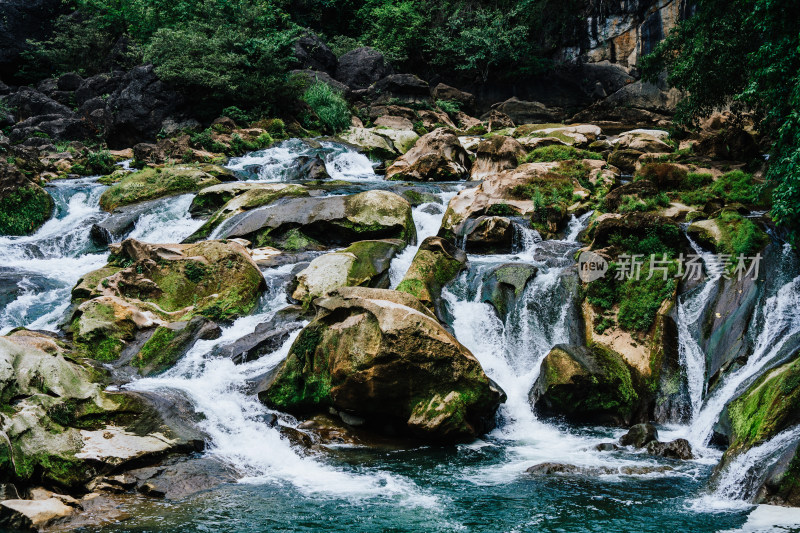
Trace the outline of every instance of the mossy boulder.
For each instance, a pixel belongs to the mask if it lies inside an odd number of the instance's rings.
[[[363,419],[366,427],[414,435],[433,442],[449,442],[469,440],[493,428],[496,409],[505,396],[485,374],[476,358],[452,336],[418,300],[403,292],[348,286],[315,301],[318,311],[316,319],[303,329],[277,373],[259,396],[270,407],[300,415],[325,412],[332,408],[349,415]]]
[[[193,192],[212,185],[219,184],[221,180],[196,166],[188,165],[177,165],[162,167],[149,167],[129,174],[103,192],[100,198],[100,205],[103,210],[110,212],[118,207],[172,195]]]
[[[736,399],[727,406],[722,416],[723,423],[730,428],[730,445],[712,477],[712,483],[731,462],[754,447],[764,444],[778,435],[789,431],[800,423],[800,359],[796,356],[792,360],[766,372]],[[784,446],[774,452],[771,462],[765,462],[757,465],[759,471],[755,477],[762,485],[755,490],[757,503],[770,503],[784,505],[800,506],[800,436],[782,440]]]
[[[194,233],[183,242],[196,242],[205,238],[212,234],[215,229],[226,220],[237,214],[256,208],[268,205],[282,198],[294,198],[308,196],[308,192],[306,188],[300,185],[279,183],[248,183],[226,183],[208,187],[200,191],[193,201],[189,211],[195,214],[205,214],[213,210],[213,215]]]
[[[0,163],[0,235],[28,235],[33,233],[52,216],[54,203],[47,191],[27,178],[20,170],[3,159]]]
[[[103,269],[85,276],[72,293],[75,298],[91,298],[80,304],[73,316],[70,328],[75,342],[85,355],[104,361],[115,360],[129,342],[141,332],[154,326],[183,321],[199,315],[215,321],[232,319],[247,314],[253,309],[264,286],[264,281],[260,271],[241,244],[235,242],[207,241],[195,244],[154,245],[129,239],[111,246],[111,263]]]
[[[606,347],[596,344],[590,347],[565,345],[561,344],[554,347],[543,360],[538,378],[531,390],[529,396],[532,406],[540,415],[562,417],[572,422],[602,424],[629,425],[633,419],[639,398],[634,386],[634,376],[621,355]]]
[[[259,246],[269,246],[288,251],[299,251],[311,249],[323,249],[327,246],[346,246],[361,240],[400,239],[410,244],[416,242],[416,231],[409,202],[399,195],[386,191],[373,190],[348,196],[283,198],[269,205],[249,210],[232,216],[220,232],[221,238],[244,237]]]
[[[471,164],[467,153],[454,133],[446,128],[439,128],[429,133],[423,135],[409,151],[397,159],[386,171],[386,179],[391,180],[418,181],[455,181],[464,179],[468,176]]]
[[[389,284],[388,274],[391,261],[397,253],[405,247],[405,242],[397,239],[387,240],[359,241],[341,251],[325,254],[316,258],[303,270],[297,273],[293,282],[294,287],[291,293],[293,299],[307,304],[313,299],[323,295],[334,289],[349,286],[364,286],[378,288],[388,288]]]
[[[370,157],[379,160],[391,160],[398,156],[400,152],[396,148],[392,140],[387,136],[383,136],[379,134],[380,130],[373,128],[353,127],[339,135],[340,139],[349,144],[353,145]]]
[[[138,369],[139,373],[146,376],[156,374],[172,367],[197,341],[218,338],[221,332],[218,325],[202,316],[196,316],[187,321],[176,322],[162,326],[158,326],[130,362],[131,366]]]
[[[466,253],[439,237],[428,237],[421,244],[409,268],[402,281],[397,287],[397,291],[409,293],[416,298],[431,311],[435,313],[440,319],[444,319],[444,310],[441,295],[443,287],[453,280],[466,265],[467,261]]]
[[[42,485],[59,490],[83,490],[86,483],[99,474],[108,473],[132,464],[147,464],[175,451],[193,449],[199,443],[191,442],[168,427],[158,413],[139,396],[129,393],[105,393],[104,376],[95,369],[77,364],[68,353],[48,352],[30,344],[28,332],[22,331],[0,338],[0,397],[4,406],[0,416],[0,461],[3,479],[14,482],[19,488]]]

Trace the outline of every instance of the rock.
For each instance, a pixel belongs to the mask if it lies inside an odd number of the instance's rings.
[[[396,239],[391,240],[361,241],[352,244],[347,248],[341,251],[325,254],[316,258],[303,270],[296,274],[291,295],[292,299],[306,303],[335,289],[348,286],[364,286],[378,288],[388,288],[389,284],[388,274],[391,261],[397,253],[405,247],[406,242]]]
[[[536,412],[546,416],[563,416],[569,421],[622,425],[629,423],[632,419],[639,399],[634,386],[630,368],[619,354],[603,346],[595,344],[591,347],[560,345],[554,347],[542,362],[540,373],[529,394],[530,401]]]
[[[234,214],[239,211],[264,205],[284,196],[305,196],[307,193],[305,188],[299,185],[282,183],[264,183],[241,181],[236,181],[211,186],[201,189],[193,200],[189,210],[192,215],[198,216],[214,214],[221,210],[226,213]],[[226,207],[234,198],[240,198],[236,203]]]
[[[197,191],[203,188],[220,183],[222,181],[196,166],[184,165],[176,165],[171,167],[157,168],[148,167],[142,170],[128,174],[104,192],[100,198],[100,206],[105,210],[110,212],[119,207],[171,195]]]
[[[537,267],[524,263],[507,263],[494,268],[489,273],[485,275],[481,292],[483,302],[491,303],[501,320],[505,321],[511,311],[516,308],[518,302],[529,282],[534,278],[538,271]]]
[[[135,490],[148,496],[172,500],[182,500],[194,494],[211,489],[223,484],[234,483],[239,479],[239,475],[233,467],[225,462],[212,456],[173,459],[154,467],[139,468],[126,472],[125,477]],[[115,479],[110,481],[115,484]]]
[[[90,231],[90,235],[94,243],[99,246],[105,246],[111,243],[121,241],[134,229],[139,217],[148,212],[162,202],[161,198],[118,208],[113,211],[110,215],[100,222],[93,224]]]
[[[468,92],[462,91],[456,88],[450,86],[443,83],[439,83],[431,91],[433,97],[437,100],[451,101],[458,102],[462,111],[470,113],[476,109],[476,100],[474,95]]]
[[[482,117],[481,117],[484,122],[486,122],[489,133],[508,128],[514,128],[515,125],[512,119],[504,113],[496,109],[495,109],[490,112]]]
[[[601,249],[608,246],[616,239],[621,239],[632,237],[643,239],[649,236],[654,236],[671,249],[679,250],[685,247],[687,243],[681,234],[678,224],[671,220],[654,214],[633,212],[622,215],[604,215],[598,218],[594,227],[593,234],[594,239],[591,246],[593,250]]]
[[[439,128],[421,137],[411,150],[396,160],[386,171],[386,179],[393,180],[424,181],[451,181],[465,179],[469,171],[470,162],[466,152],[455,135],[445,128]]]
[[[686,439],[677,439],[667,443],[659,442],[655,440],[648,443],[646,447],[648,454],[660,456],[671,459],[690,460],[694,458],[691,446]]]
[[[367,239],[400,239],[413,244],[417,237],[409,203],[398,195],[387,191],[373,190],[354,195],[305,198],[286,198],[273,204],[249,210],[233,216],[220,233],[221,238],[243,237],[259,246],[271,245],[284,250],[297,251],[325,245],[348,245],[354,242]]]
[[[470,180],[476,181],[488,178],[504,170],[516,168],[520,159],[527,153],[521,144],[511,137],[497,135],[480,142],[475,149],[476,157],[470,172]]]
[[[697,154],[709,157],[713,159],[743,161],[747,162],[759,156],[761,152],[752,136],[747,132],[740,128],[736,127],[728,127],[719,132],[708,135],[698,143],[694,145],[694,150]]]
[[[414,127],[412,121],[404,117],[388,116],[381,116],[374,121],[375,126],[383,128],[386,128],[396,130],[413,130]]]
[[[318,180],[329,179],[330,177],[327,171],[324,160],[318,155],[313,156],[315,157],[310,157],[304,160],[301,159],[302,164],[300,170],[301,175],[308,180]]]
[[[514,136],[526,141],[519,140],[524,145],[531,146],[535,144],[534,139],[555,139],[559,141],[563,144],[585,148],[590,146],[602,134],[602,130],[598,126],[587,124],[583,125],[566,125],[562,126],[544,125],[522,125],[515,129]],[[535,147],[548,145],[548,143],[540,143]]]
[[[692,222],[686,230],[687,235],[704,248],[716,252],[722,244],[723,236],[720,228],[715,219],[708,220],[700,220]]]
[[[633,425],[627,433],[620,438],[619,443],[623,446],[632,446],[635,448],[643,448],[653,441],[658,441],[658,431],[652,424],[646,423]]]
[[[110,94],[106,102],[105,124],[106,140],[110,148],[123,148],[153,139],[162,127],[164,121],[176,113],[184,102],[180,94],[159,79],[155,73],[153,64],[136,66],[124,76],[118,88]]]
[[[562,463],[542,463],[533,466],[527,469],[526,473],[533,476],[552,475],[577,475],[584,476],[623,475],[632,476],[668,472],[674,469],[668,466],[632,466],[610,467],[606,466],[592,467],[581,466]]]
[[[60,91],[74,91],[78,89],[82,84],[84,80],[81,76],[74,72],[70,72],[62,75],[58,78],[57,82],[57,86]]]
[[[595,446],[595,450],[604,452],[607,451],[615,451],[619,449],[619,446],[615,443],[601,443]]]
[[[26,87],[22,87],[16,92],[4,98],[4,102],[7,107],[11,109],[15,109],[20,121],[32,117],[49,116],[54,118],[58,117],[65,118],[74,118],[75,114],[70,108],[54,100],[45,94],[36,90]]]
[[[439,318],[444,322],[445,316],[444,304],[441,299],[441,294],[443,287],[453,280],[466,265],[467,261],[466,253],[439,237],[428,237],[421,244],[406,274],[396,290],[402,292],[407,292],[416,298]]]
[[[486,376],[474,356],[440,325],[430,312],[413,297],[401,292],[348,286],[314,302],[318,309],[317,318],[302,331],[276,375],[259,397],[271,407],[296,413],[322,412],[331,407],[364,419],[366,425],[380,428],[390,425],[432,442],[448,442],[469,440],[493,427],[495,412],[504,395]]]
[[[389,140],[399,154],[404,154],[411,150],[419,139],[420,137],[413,130],[407,129],[389,129],[382,127],[376,127],[373,131],[379,135]]]
[[[540,102],[530,101],[524,101],[513,97],[503,102],[494,105],[493,108],[509,117],[514,124],[560,123],[565,117],[563,110],[556,108],[549,108]]]
[[[613,145],[618,149],[623,150],[635,150],[644,153],[669,153],[673,152],[673,148],[665,142],[669,135],[668,132],[661,130],[655,130],[637,129],[622,133],[613,141]]]
[[[392,68],[386,62],[382,54],[376,50],[368,47],[360,47],[341,55],[334,78],[352,89],[365,89],[374,83],[392,73]]]
[[[325,43],[325,42],[316,35],[310,32],[306,32],[297,39],[294,43],[294,56],[297,60],[301,69],[307,69],[321,71],[331,75],[335,73],[338,62],[336,56]]]
[[[201,316],[196,316],[187,321],[176,322],[157,327],[149,338],[130,362],[131,366],[138,368],[139,374],[145,376],[157,374],[171,367],[187,353],[198,340],[208,340],[218,338],[221,334],[221,330],[217,324]]]
[[[391,74],[374,83],[369,90],[379,96],[376,100],[376,104],[382,101],[388,102],[398,100],[402,102],[412,102],[430,100],[430,89],[427,82],[412,74]]]
[[[26,500],[14,499],[0,502],[0,526],[15,530],[37,531],[47,527],[56,525],[78,511],[74,506],[67,505],[57,498],[50,498],[45,500]]]
[[[116,72],[98,74],[84,79],[80,86],[75,91],[74,95],[76,102],[80,107],[80,111],[83,113],[88,109],[83,106],[88,102],[93,100],[102,102],[101,108],[105,108],[105,102],[102,97],[105,95],[109,95],[117,89],[123,80],[123,73],[118,71]]]
[[[272,353],[282,346],[293,332],[303,327],[305,318],[303,309],[298,306],[288,306],[277,312],[271,319],[256,326],[255,331],[240,338],[229,344],[215,348],[214,354],[218,356],[232,359],[237,364],[251,361]]]
[[[376,128],[352,128],[340,134],[339,137],[344,142],[354,145],[369,156],[380,160],[391,159],[395,158],[400,152],[396,149],[392,141],[386,137],[379,134],[381,130]]]
[[[633,197],[642,200],[654,197],[659,194],[659,189],[651,180],[639,180],[630,182],[613,189],[606,195],[604,200],[606,209],[611,212],[617,210],[623,202],[626,197]]]
[[[644,152],[636,150],[620,149],[612,152],[608,157],[608,163],[618,168],[625,173],[631,174],[635,171],[637,162]]]
[[[75,289],[73,294],[93,297],[78,306],[70,326],[76,347],[88,356],[103,361],[116,361],[125,346],[135,339],[139,331],[156,326],[185,321],[199,314],[213,320],[229,320],[248,313],[252,310],[264,285],[263,277],[245,249],[237,242],[206,241],[196,244],[154,245],[128,239],[110,246],[112,263],[96,275],[87,275],[76,287],[87,286],[88,294]],[[179,326],[161,332],[142,356],[131,364],[153,371],[178,354],[197,336],[212,336],[208,326],[203,321],[194,323],[181,335]]]
[[[41,227],[50,217],[54,207],[54,203],[51,197],[42,187],[31,181],[16,167],[7,162],[3,157],[0,161],[0,235],[28,235],[33,233]]]

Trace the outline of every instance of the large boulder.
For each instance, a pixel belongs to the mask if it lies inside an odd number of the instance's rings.
[[[0,235],[27,235],[36,231],[51,216],[54,205],[52,198],[43,188],[31,181],[16,167],[10,164],[3,158],[0,162]]]
[[[392,140],[388,137],[380,134],[383,129],[375,128],[352,127],[338,135],[340,139],[347,143],[355,146],[372,158],[381,160],[392,159],[401,153],[395,146]]]
[[[185,165],[176,165],[168,167],[160,168],[148,167],[142,170],[125,175],[122,179],[103,192],[100,198],[100,206],[105,210],[111,212],[119,207],[176,194],[194,192],[206,187],[220,183],[221,180],[197,166]]]
[[[638,151],[644,153],[670,153],[674,150],[670,145],[665,142],[669,136],[668,131],[660,130],[636,129],[622,133],[613,141],[613,145],[619,149]]]
[[[106,140],[110,148],[126,148],[141,142],[152,140],[161,129],[165,120],[176,114],[183,103],[183,96],[157,77],[152,64],[135,67],[125,75],[117,89],[109,95],[106,101],[105,126]]]
[[[199,315],[215,321],[232,319],[247,314],[253,309],[264,286],[263,277],[245,248],[237,242],[206,241],[195,244],[150,244],[128,239],[121,243],[111,245],[111,262],[106,266],[83,277],[73,290],[73,298],[78,304],[70,326],[75,344],[87,356],[104,361],[115,361],[122,351],[138,338],[143,330],[152,331],[152,327],[185,321]],[[170,332],[162,332],[159,337],[165,343],[170,342],[180,352],[186,344],[173,342],[180,330],[172,327]],[[151,358],[144,354],[138,367],[151,368]],[[152,344],[151,351],[163,350],[165,346]],[[192,338],[200,337],[199,328],[192,330]]]
[[[317,317],[300,334],[277,373],[259,397],[271,407],[299,414],[324,412],[331,408],[365,420],[366,425],[380,429],[390,428],[435,442],[448,442],[469,440],[491,429],[497,408],[504,396],[484,373],[478,360],[450,334],[423,305],[413,297],[401,292],[357,287],[341,288],[314,302],[318,309]]]
[[[760,155],[761,152],[751,134],[740,128],[731,126],[719,131],[707,135],[698,143],[694,147],[695,152],[713,159],[744,161],[749,161]]]
[[[563,110],[559,108],[551,108],[539,102],[521,100],[516,97],[513,97],[503,102],[494,105],[493,108],[509,117],[515,124],[558,123],[565,118],[565,114]]]
[[[538,273],[538,267],[525,263],[508,263],[493,268],[484,278],[481,290],[482,300],[492,305],[500,318],[504,321],[516,307],[519,300],[523,297],[525,289]]]
[[[294,56],[299,64],[299,68],[324,72],[331,75],[335,73],[338,62],[336,56],[321,38],[310,32],[306,32],[297,39],[294,43]]]
[[[559,416],[575,422],[584,423],[626,425],[632,422],[639,399],[634,386],[634,378],[624,359],[616,352],[600,345],[594,345],[590,347],[563,345],[554,346],[542,362],[540,373],[529,394],[531,403],[537,413],[547,416]]]
[[[439,128],[420,138],[412,149],[396,160],[386,171],[386,178],[390,180],[429,181],[449,181],[465,179],[468,174],[471,164],[467,153],[456,136],[449,130],[445,128]]]
[[[520,159],[527,153],[522,145],[511,137],[495,135],[479,143],[475,149],[476,156],[470,172],[470,181],[482,180],[495,175],[504,170],[516,168]]]
[[[231,217],[219,234],[219,238],[244,237],[259,246],[273,246],[284,250],[295,251],[336,245],[340,246],[367,239],[390,239],[397,238],[409,243],[416,242],[416,232],[410,204],[402,196],[386,191],[372,190],[349,196],[311,197],[305,198],[285,198],[266,206],[249,210]]]
[[[431,91],[432,95],[436,100],[451,101],[458,102],[461,110],[469,113],[474,112],[476,105],[476,100],[474,95],[468,92],[462,91],[456,88],[450,86],[443,83],[439,83]]]
[[[33,485],[80,491],[93,477],[136,464],[147,464],[177,451],[194,451],[203,445],[200,433],[169,427],[157,410],[142,397],[134,394],[107,392],[99,370],[78,365],[56,340],[22,330],[0,339],[0,397],[6,407],[0,415],[0,460],[4,477],[25,488]]]
[[[291,295],[294,300],[307,303],[337,288],[349,286],[364,286],[378,288],[389,288],[389,267],[394,256],[405,247],[406,243],[398,239],[387,240],[359,241],[340,251],[326,254],[316,258],[304,269],[296,274]]]
[[[190,209],[191,213],[198,215],[213,213],[211,217],[197,230],[183,242],[195,242],[209,237],[217,227],[230,218],[246,211],[271,204],[282,198],[295,198],[309,196],[306,188],[300,185],[284,183],[233,182],[214,185],[202,189],[193,200]]]
[[[386,62],[382,54],[377,50],[367,47],[361,47],[341,55],[334,78],[353,89],[365,89],[379,80],[392,73],[392,68]]]
[[[453,280],[466,265],[467,261],[466,253],[452,244],[438,237],[428,237],[421,244],[411,264],[402,281],[397,287],[397,291],[406,292],[414,296],[440,319],[444,321],[445,315],[441,294],[443,287]]]
[[[369,91],[378,96],[375,103],[400,101],[403,102],[414,102],[428,100],[430,99],[430,89],[427,82],[412,74],[390,74],[373,84]]]

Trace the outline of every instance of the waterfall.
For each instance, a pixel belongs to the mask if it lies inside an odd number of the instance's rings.
[[[580,233],[587,225],[589,219],[594,213],[594,211],[589,211],[578,217],[572,214],[566,230],[565,241],[576,242]]]
[[[800,333],[800,275],[779,288],[776,294],[768,298],[753,319],[752,324],[760,328],[754,344],[753,352],[742,367],[726,375],[706,400],[692,422],[689,433],[690,439],[695,446],[704,446],[710,438],[715,424],[726,405],[741,393],[744,387],[750,384],[763,370],[782,356],[784,346],[789,339]]]
[[[159,376],[140,379],[129,384],[125,388],[138,391],[177,391],[190,399],[196,411],[204,415],[199,427],[210,437],[207,453],[220,457],[230,463],[242,474],[244,483],[288,483],[305,495],[323,494],[351,498],[391,497],[403,505],[437,507],[437,500],[403,477],[378,470],[359,473],[327,465],[322,461],[299,454],[281,434],[278,428],[268,424],[264,419],[271,411],[246,389],[247,383],[256,380],[282,362],[300,331],[295,332],[278,350],[253,361],[237,365],[229,359],[212,355],[215,347],[230,343],[253,331],[258,324],[267,320],[285,304],[285,292],[282,281],[295,265],[286,265],[264,271],[268,286],[282,289],[271,292],[257,314],[241,318],[224,329],[221,338],[209,341],[200,341],[172,368]]]
[[[137,221],[134,229],[127,237],[147,242],[157,243],[180,242],[193,233],[205,222],[201,219],[193,219],[188,211],[195,195],[191,194],[179,195],[181,196],[167,198],[149,212],[140,216]]]
[[[413,208],[412,215],[416,227],[417,239],[417,246],[408,246],[394,258],[390,266],[390,287],[395,288],[401,282],[412,262],[421,244],[425,239],[436,235],[441,225],[449,201],[456,195],[457,191],[439,193],[435,195],[441,199],[442,204],[434,203],[425,203]]]

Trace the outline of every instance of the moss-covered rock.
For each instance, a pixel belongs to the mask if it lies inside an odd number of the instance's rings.
[[[54,205],[52,198],[43,188],[28,179],[20,170],[3,159],[0,163],[0,235],[28,235],[33,233],[50,218]]]
[[[378,288],[388,288],[389,281],[388,274],[391,261],[397,253],[405,247],[405,242],[397,239],[387,240],[361,241],[354,243],[342,251],[325,254],[316,258],[303,270],[296,274],[294,281],[294,288],[291,292],[293,299],[308,304],[313,299],[323,295],[334,289],[349,286],[364,286]]]
[[[195,316],[187,322],[178,322],[157,327],[151,335],[131,361],[131,366],[136,367],[141,375],[152,375],[172,367],[194,344],[199,339],[213,339],[220,336],[220,328],[215,323],[202,316]]]
[[[196,231],[183,242],[196,242],[208,237],[222,223],[233,216],[251,209],[268,205],[282,198],[294,198],[308,196],[308,190],[301,185],[277,183],[248,183],[226,183],[213,186],[202,189],[193,200],[190,211],[196,214],[203,214],[213,210],[213,215]]]
[[[537,413],[548,416],[561,416],[574,422],[626,425],[632,421],[639,398],[634,386],[634,379],[630,369],[621,355],[608,348],[596,344],[590,347],[558,345],[551,350],[542,363],[539,377],[530,392],[530,400]]]
[[[83,278],[73,293],[75,299],[92,297],[79,305],[73,317],[70,328],[77,346],[88,356],[104,361],[115,360],[125,347],[140,331],[160,325],[187,320],[194,316],[202,315],[212,320],[229,320],[249,313],[254,307],[264,284],[263,277],[245,249],[237,242],[208,241],[187,245],[152,245],[129,239],[111,246],[112,256],[110,265]]]
[[[195,166],[184,165],[162,167],[149,167],[129,174],[103,192],[100,198],[100,207],[109,212],[120,206],[127,205],[171,195],[198,191],[203,188],[220,183],[219,179]]]
[[[505,321],[510,311],[515,308],[517,301],[523,294],[529,282],[534,278],[538,271],[535,266],[525,263],[507,263],[494,268],[484,279],[481,294],[484,301],[492,304],[501,319]]]
[[[309,249],[322,249],[326,246],[345,246],[361,240],[400,239],[408,243],[416,242],[416,232],[410,204],[402,196],[386,191],[373,190],[348,196],[306,197],[300,198],[283,198],[269,205],[249,210],[233,216],[220,232],[220,237],[244,237],[259,246],[272,246],[283,250],[298,251]]]
[[[453,280],[465,266],[467,261],[466,253],[439,237],[428,237],[421,244],[411,264],[402,281],[397,287],[397,291],[409,293],[437,315],[440,319],[444,319],[444,312],[441,294],[443,287]]]
[[[493,427],[495,412],[504,396],[485,375],[477,359],[440,325],[433,315],[413,297],[402,292],[356,287],[337,289],[316,302],[318,313],[314,321],[303,329],[277,373],[259,397],[271,407],[299,414],[325,412],[331,407],[341,412],[363,418],[367,426],[377,429],[393,428],[397,431],[414,434],[433,442],[447,442],[469,440]]]

